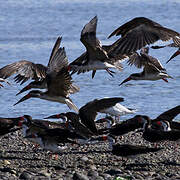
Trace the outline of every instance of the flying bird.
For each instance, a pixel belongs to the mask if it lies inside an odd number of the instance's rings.
[[[41,64],[36,64],[30,61],[24,60],[18,61],[11,64],[7,65],[0,69],[0,78],[6,79],[11,76],[15,74],[17,74],[14,79],[17,83],[21,83],[22,84],[29,80],[29,79],[33,79],[34,81],[30,83],[20,91],[17,95],[32,88],[47,89],[47,72],[51,63],[55,57],[56,58],[57,58],[57,54],[60,47],[60,42],[61,44],[62,37],[58,37],[53,48],[50,56],[49,61],[47,66],[45,66]],[[71,84],[71,88],[69,90],[70,93],[74,93],[79,91],[79,87],[73,84]],[[57,66],[55,69],[54,67],[54,71],[58,72],[59,70]]]
[[[31,91],[16,103],[14,105],[18,104],[28,99],[33,97],[36,98],[45,99],[45,100],[57,102],[65,104],[71,109],[72,109],[76,112],[78,112],[78,108],[76,106],[69,97],[70,93],[69,91],[70,91],[72,83],[72,79],[69,73],[68,68],[68,60],[64,48],[59,48],[56,54],[53,59],[49,62],[49,64],[46,77],[47,81],[47,90],[48,91],[44,92],[37,90],[33,90]]]
[[[110,114],[117,115],[118,111],[118,109],[117,109],[110,111],[109,112],[110,107],[112,109],[120,102],[124,101],[124,99],[122,98],[117,97],[113,98],[110,98],[96,99],[87,103],[79,109],[79,114],[74,113],[72,112],[62,113],[57,115],[53,115],[46,118],[59,118],[62,116],[66,116],[68,120],[73,121],[74,123],[79,121],[88,129],[93,133],[96,134],[98,134],[98,130],[95,123],[96,115],[97,117],[98,112]],[[79,123],[75,124],[78,126]],[[87,137],[89,134],[89,130],[88,132],[87,130],[88,134]],[[77,130],[77,127],[76,128]]]
[[[167,63],[175,57],[179,55],[180,53],[180,36],[177,36],[173,38],[173,40],[174,42],[170,44],[163,46],[153,46],[150,48],[157,49],[167,47],[175,47],[179,49],[169,58],[169,60],[165,63]]]
[[[96,31],[98,19],[96,15],[91,21],[86,24],[81,32],[81,37],[80,39],[83,44],[86,48],[86,52],[84,53],[79,57],[71,63],[70,62],[69,68],[72,72],[73,73],[77,72],[78,74],[93,70],[92,77],[93,78],[96,72],[96,70],[100,70],[104,69],[112,76],[113,76],[113,72],[109,69],[111,68],[115,68],[121,71],[122,70],[122,66],[120,62],[127,56],[123,55],[119,55],[115,57],[111,56],[112,55],[107,52],[110,48],[110,46],[102,46],[100,41],[96,36]]]
[[[139,73],[136,73],[132,74],[119,85],[121,85],[131,80],[157,80],[161,79],[165,81],[166,82],[168,82],[169,81],[165,78],[172,78],[171,76],[167,74],[166,70],[162,65],[159,60],[152,56],[148,55],[149,49],[149,47],[146,47],[141,49],[140,54],[136,53],[138,52],[133,53],[130,56],[128,61],[129,65],[134,65],[138,68],[142,68],[143,66],[143,72]]]
[[[156,22],[144,17],[137,17],[122,25],[111,33],[108,38],[113,37],[111,36],[117,35],[115,36],[121,35],[121,38],[114,42],[108,52],[113,56],[115,56],[119,54],[124,54],[128,55],[133,52],[135,52],[145,46],[148,45],[152,44],[159,40],[166,41],[168,41],[175,37],[180,35],[179,33],[175,31],[165,27],[161,25]]]

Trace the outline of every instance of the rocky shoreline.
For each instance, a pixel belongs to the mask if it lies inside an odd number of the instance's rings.
[[[24,139],[23,138],[20,131],[12,134],[9,134],[1,138],[0,148],[0,179],[62,179],[86,180],[91,179],[104,180],[102,179],[109,180],[114,179],[118,180],[145,179],[180,179],[180,166],[179,147],[176,148],[176,143],[170,142],[158,144],[158,146],[165,148],[158,152],[137,156],[133,159],[124,160],[120,157],[113,155],[112,154],[107,143],[103,143],[94,145],[72,145],[63,153],[59,155],[57,160],[49,153],[39,148],[35,148],[33,144]],[[141,134],[139,133],[130,132],[118,139],[118,143],[127,143],[137,145],[153,146],[151,144],[142,139]]]

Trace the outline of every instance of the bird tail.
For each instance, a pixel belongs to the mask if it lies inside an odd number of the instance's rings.
[[[70,98],[67,98],[65,101],[67,105],[70,109],[72,109],[77,113],[79,113],[79,111],[78,107],[74,104]]]

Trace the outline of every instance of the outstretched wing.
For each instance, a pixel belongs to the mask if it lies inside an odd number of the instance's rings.
[[[65,50],[64,48],[59,48],[57,52],[52,61],[47,72],[47,79],[48,91],[49,93],[54,95],[55,96],[62,96],[66,97],[69,93],[70,88],[72,83],[71,79],[72,79],[69,73],[67,68],[68,64],[68,60],[66,55]]]
[[[50,65],[53,60],[53,59],[57,52],[60,47],[60,42],[61,44],[62,37],[58,37],[56,41],[52,50],[48,64],[48,68]]]
[[[0,69],[0,78],[4,78],[5,79],[11,76],[11,75],[18,74],[15,78],[15,81],[22,84],[27,81],[27,80],[31,78],[32,79],[38,80],[46,77],[46,73],[47,67],[41,64],[35,64],[29,61],[25,60],[23,60],[7,65]]]
[[[97,133],[97,129],[94,120],[95,122],[96,115],[97,117],[97,112],[99,112],[107,108],[114,106],[116,103],[121,102],[125,99],[121,98],[118,98],[114,97],[116,98],[106,98],[98,100],[96,99],[92,101],[87,103],[87,104],[80,108],[79,113],[80,119],[81,117],[81,122],[88,128],[92,131],[92,132]]]
[[[178,106],[177,106],[167,111],[166,111],[158,116],[155,120],[160,121],[164,120],[167,121],[172,121],[179,113],[180,115],[180,105]]]
[[[121,35],[122,37],[113,44],[110,51],[113,56],[117,55],[118,54],[128,54],[136,51],[147,45],[151,44],[159,40],[166,41],[170,40],[174,37],[179,35],[179,33],[170,29],[166,28],[155,22],[147,18],[141,17],[137,17],[139,18],[135,18],[121,26],[112,33],[109,37],[110,37],[114,35]]]
[[[85,25],[81,33],[81,37],[80,39],[82,43],[83,43],[87,50],[89,60],[104,59],[108,58],[107,57],[107,55],[106,51],[103,50],[100,42],[98,38],[97,40],[96,34],[97,22],[97,16],[95,16],[90,22]]]
[[[158,69],[161,70],[166,71],[158,59],[153,57],[149,55],[148,54],[149,49],[148,47],[144,48],[144,46],[141,50],[140,55],[136,52],[132,53],[131,54],[129,57],[128,64],[130,65],[134,65],[138,68],[141,68],[145,66],[154,66]]]

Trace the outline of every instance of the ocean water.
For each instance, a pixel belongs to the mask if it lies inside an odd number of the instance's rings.
[[[98,15],[97,36],[102,42],[102,44],[110,44],[119,38],[117,36],[107,40],[108,35],[116,28],[135,17],[147,17],[165,26],[180,32],[180,25],[179,21],[180,17],[180,1],[176,0],[149,1],[133,0],[117,1],[119,0],[103,0],[99,1],[95,0],[88,1],[80,0],[64,0],[44,1],[22,0],[20,1],[8,0],[1,3],[0,10],[0,67],[19,60],[25,59],[36,63],[40,63],[47,65],[52,48],[58,36],[63,36],[62,44],[65,48],[70,63],[86,50],[80,41],[80,34],[83,27],[86,23],[96,15]],[[150,55],[157,57],[167,70],[167,72],[175,79],[169,79],[169,84],[161,80],[155,81],[131,81],[125,85],[119,86],[117,85],[132,73],[143,71],[134,67],[130,67],[124,62],[124,68],[123,72],[116,71],[115,78],[111,77],[106,71],[102,70],[97,72],[95,78],[91,80],[91,72],[79,75],[73,75],[73,80],[80,88],[80,92],[71,96],[72,100],[79,108],[88,102],[96,98],[111,97],[122,97],[126,100],[122,104],[128,107],[133,108],[138,110],[137,114],[145,114],[153,118],[157,117],[161,113],[175,106],[180,104],[180,56],[175,58],[168,64],[165,63],[176,50],[176,48],[166,48],[157,50],[150,49]],[[12,84],[0,89],[0,116],[5,117],[14,117],[26,114],[30,115],[34,118],[42,118],[57,113],[69,111],[66,105],[38,99],[31,99],[17,105],[13,106],[24,94],[17,96],[14,95],[23,87],[13,82],[13,77],[8,79]],[[120,118],[125,119],[131,117],[131,115]],[[177,116],[176,120],[180,120],[180,116]]]

